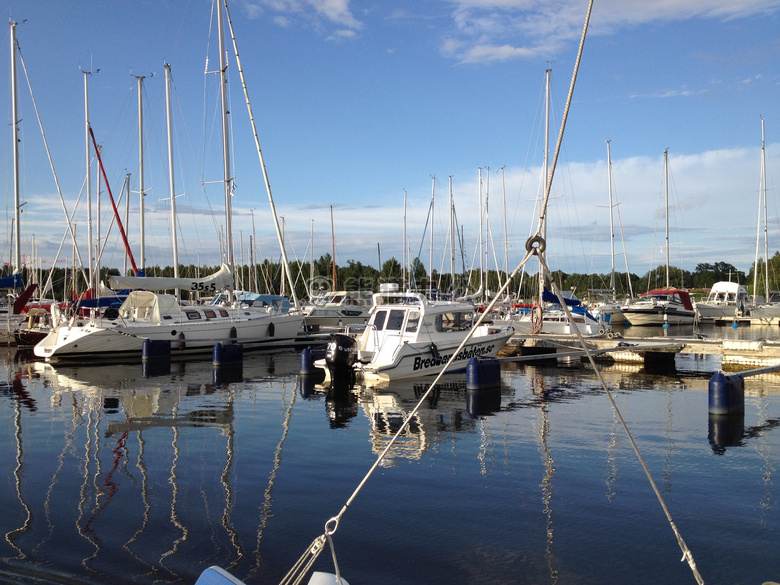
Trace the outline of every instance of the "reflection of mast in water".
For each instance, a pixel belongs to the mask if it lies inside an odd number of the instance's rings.
[[[260,568],[260,544],[264,530],[271,515],[272,502],[271,493],[272,488],[281,463],[281,459],[282,447],[288,433],[291,416],[296,397],[296,390],[293,388],[291,401],[287,407],[285,415],[282,424],[283,430],[281,438],[274,454],[274,463],[264,495],[264,500],[261,509],[260,521],[258,527],[255,554],[255,565],[249,572],[247,576],[250,577],[256,575]],[[282,406],[286,400],[286,386],[282,395]]]
[[[549,448],[547,444],[547,437],[549,433],[549,422],[545,405],[543,403],[540,408],[542,419],[538,432],[538,437],[539,449],[544,466],[545,472],[544,477],[540,485],[542,489],[542,496],[541,500],[544,507],[542,511],[546,517],[546,540],[545,557],[547,561],[553,583],[557,582],[558,576],[558,571],[553,565],[554,556],[552,549],[554,533],[551,503],[553,494],[553,480],[555,472],[555,464]]]
[[[80,536],[94,547],[93,557],[99,550],[99,540],[95,535],[88,532],[85,520],[90,472],[92,457],[92,448],[91,431],[93,424],[93,420],[95,413],[95,409],[87,405],[92,399],[86,399],[82,409],[88,413],[87,419],[85,452],[84,455],[84,478],[81,486],[80,493],[78,511],[79,509],[78,519],[76,525]],[[83,561],[84,565],[88,561],[90,557],[86,557]]]
[[[664,463],[664,471],[663,476],[665,492],[670,493],[672,488],[671,479],[672,472],[671,459],[676,445],[674,441],[671,437],[670,432],[673,427],[672,414],[672,392],[671,388],[667,392],[667,424],[664,430],[664,434],[668,443],[668,448],[666,457]]]
[[[77,417],[76,413],[77,407],[77,403],[75,395],[71,395],[71,400],[73,407],[73,425],[65,434],[65,439],[64,446],[57,460],[58,464],[51,479],[44,503],[44,511],[46,520],[49,527],[49,532],[48,537],[52,536],[55,527],[51,519],[51,498],[55,487],[58,481],[58,477],[64,466],[65,456],[72,451],[77,427],[76,421]],[[42,540],[34,550],[36,550],[43,545],[48,538]],[[61,402],[61,394],[57,399],[58,403]]]
[[[145,442],[143,438],[143,431],[139,429],[137,433],[138,441],[138,453],[136,461],[136,465],[141,475],[141,495],[144,508],[142,523],[139,528],[123,546],[135,559],[151,568],[154,566],[143,559],[132,549],[130,545],[136,542],[140,535],[144,533],[150,519],[151,505],[148,499],[148,477],[146,465],[144,461]]]
[[[757,451],[763,460],[762,473],[762,477],[764,485],[764,494],[759,503],[760,514],[761,518],[761,525],[765,527],[765,513],[771,508],[771,504],[774,498],[774,489],[772,476],[775,469],[771,456],[771,445],[766,439],[765,433],[761,433],[759,437]],[[766,398],[762,391],[759,407],[759,428],[764,427],[768,422],[767,412],[768,413],[769,402]]]
[[[610,470],[609,476],[606,481],[607,495],[606,495],[608,502],[614,501],[616,494],[614,488],[614,483],[616,479],[617,471],[616,457],[617,437],[617,430],[618,420],[616,414],[613,409],[613,422],[610,434],[610,440],[607,446],[607,460]]]
[[[222,525],[226,531],[234,548],[236,549],[237,555],[233,563],[228,566],[228,569],[232,569],[238,561],[244,554],[242,549],[238,540],[238,536],[232,524],[230,513],[233,507],[233,491],[230,482],[230,475],[233,465],[235,454],[234,448],[235,438],[235,431],[232,424],[222,431],[227,436],[226,447],[226,459],[224,468],[220,478],[220,482],[225,490],[225,505],[223,509],[222,521]],[[230,418],[232,419],[233,405],[233,392],[232,385],[228,392],[228,400],[227,409],[231,414]]]
[[[30,528],[32,516],[31,511],[22,494],[21,483],[23,464],[23,451],[21,417],[21,411],[19,402],[14,399],[14,421],[16,445],[16,466],[14,470],[14,477],[17,497],[25,512],[25,519],[22,525],[18,528],[8,532],[5,536],[6,541],[17,551],[17,558],[22,559],[27,557],[24,553],[14,542],[17,537],[27,532]]]
[[[546,517],[546,542],[545,557],[547,561],[553,583],[557,582],[558,576],[558,571],[553,565],[554,556],[552,550],[554,533],[551,503],[553,494],[553,480],[555,472],[555,464],[546,441],[549,433],[549,421],[546,406],[547,391],[544,386],[544,379],[542,373],[534,370],[531,374],[531,391],[539,396],[540,408],[542,419],[537,431],[539,450],[545,470],[544,477],[540,485],[542,489],[542,496],[541,500],[544,507],[542,511]]]
[[[170,517],[172,524],[181,531],[181,536],[174,541],[170,549],[162,554],[159,561],[160,565],[164,566],[163,562],[166,557],[176,553],[180,543],[185,541],[190,533],[181,521],[177,512],[176,507],[178,500],[178,474],[177,469],[180,452],[178,443],[179,435],[179,427],[174,425],[172,429],[173,431],[173,437],[171,445],[173,454],[173,458],[171,462],[171,467],[169,481],[172,487],[172,496],[170,508],[171,512]],[[178,407],[174,407],[173,419],[175,419],[178,412]]]

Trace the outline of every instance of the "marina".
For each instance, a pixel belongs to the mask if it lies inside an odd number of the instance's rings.
[[[6,329],[0,354],[0,507],[0,583],[180,585],[482,584],[733,583],[773,585],[780,581],[780,502],[775,485],[780,447],[780,327],[770,282],[764,121],[755,257],[750,275],[698,248],[694,272],[672,266],[670,233],[683,227],[674,212],[704,208],[689,193],[710,193],[682,143],[678,160],[689,179],[685,204],[678,202],[667,149],[663,150],[663,201],[655,215],[642,211],[651,159],[625,144],[626,162],[648,158],[624,172],[634,184],[626,236],[645,266],[657,265],[646,226],[651,217],[665,222],[664,264],[640,277],[630,271],[624,239],[626,282],[616,276],[615,230],[624,236],[607,140],[607,168],[610,217],[608,233],[591,212],[577,212],[571,186],[586,187],[588,204],[596,202],[592,182],[568,174],[571,139],[563,138],[572,105],[575,136],[588,116],[597,121],[592,61],[582,61],[594,2],[589,0],[561,120],[550,120],[554,98],[549,61],[525,169],[500,167],[501,205],[490,192],[491,167],[482,165],[468,182],[448,176],[447,221],[435,213],[437,179],[433,174],[427,212],[419,188],[401,205],[381,192],[424,157],[432,164],[441,148],[427,148],[403,126],[423,104],[403,110],[398,96],[364,117],[397,121],[381,146],[410,160],[374,156],[370,182],[347,164],[353,144],[370,151],[375,132],[356,134],[363,102],[381,104],[373,90],[346,92],[351,79],[369,80],[365,70],[337,71],[333,63],[356,63],[321,48],[304,57],[302,37],[267,35],[266,25],[294,31],[300,25],[282,5],[231,9],[221,0],[197,16],[155,13],[176,36],[175,44],[147,42],[166,57],[155,97],[144,95],[144,75],[136,75],[137,118],[90,114],[89,81],[96,72],[78,66],[83,78],[84,181],[78,199],[61,189],[17,36],[17,22],[9,18],[13,219],[7,213],[9,261],[4,263]],[[328,44],[361,45],[361,60],[388,75],[362,22],[372,16],[346,3],[300,8]],[[37,186],[40,170],[20,169],[25,113],[19,112],[17,62],[24,74],[65,219],[51,219],[54,190]],[[505,56],[477,43],[459,57],[456,78],[474,66],[559,51],[579,35],[554,25],[559,46],[527,36]],[[446,154],[460,177],[465,165],[494,158],[462,124],[452,132],[473,137]],[[592,255],[610,239],[610,281],[568,244],[585,250],[585,233],[594,240]],[[514,138],[501,149],[517,159],[517,104],[531,104],[519,92],[499,111]],[[344,180],[334,192],[333,168],[315,165],[301,144],[314,145],[323,161],[338,150]],[[193,89],[196,35],[205,49],[202,111]],[[324,57],[298,88],[286,85],[299,68],[283,58],[294,51],[307,64]],[[314,225],[330,209],[330,252],[319,257]],[[505,198],[529,199],[520,188],[531,174],[539,176],[533,212]],[[118,101],[105,74],[97,85],[96,113]],[[63,82],[55,113],[61,127],[75,115]],[[484,119],[476,93],[466,113],[435,113],[450,120]],[[380,51],[387,62],[407,62],[394,34]],[[438,59],[453,59],[463,42],[448,32]],[[277,212],[260,136],[282,191]],[[740,219],[733,213],[730,255],[745,263],[745,247],[735,248]],[[454,23],[500,20],[460,7]],[[265,195],[269,203],[257,237],[254,214]],[[717,164],[735,177],[742,163],[728,156]],[[250,68],[242,66],[238,39],[247,36]],[[589,77],[584,94],[574,92],[581,64]],[[408,148],[388,148],[399,130],[409,136]],[[33,227],[45,233],[46,260],[38,252]],[[204,118],[200,138],[188,130],[196,112]],[[329,101],[317,77],[341,88]],[[328,104],[318,117],[306,117],[309,103]],[[527,234],[512,233],[522,216],[532,224]],[[653,144],[634,129],[629,133],[645,150]],[[277,145],[294,138],[298,145],[281,156]],[[728,188],[734,200],[748,201],[735,182]],[[312,211],[308,230],[301,229],[302,210]],[[133,137],[121,151],[111,136]],[[337,239],[352,257],[337,257]],[[341,208],[338,240],[333,205]],[[475,37],[495,38],[479,24]],[[758,257],[764,219],[764,258]],[[313,135],[341,118],[328,134]],[[253,109],[249,88],[260,92]],[[32,71],[47,71],[40,57]]]
[[[210,361],[177,361],[155,372],[142,365],[51,365],[11,348],[5,350],[0,421],[5,446],[2,452],[1,582],[88,583],[194,583],[203,568],[216,564],[248,583],[277,583],[344,502],[430,384],[430,378],[394,381],[379,390],[358,386],[349,391],[330,391],[299,375],[299,353],[292,350],[247,353],[241,366],[215,368]],[[351,583],[518,583],[695,582],[680,553],[675,537],[589,365],[564,359],[553,363],[503,363],[500,389],[469,392],[462,374],[447,375],[411,419],[407,430],[344,517],[333,540],[342,576]],[[707,387],[720,365],[717,355],[677,353],[672,371],[649,371],[641,364],[598,365],[706,583],[762,583],[780,576],[778,498],[775,484],[780,438],[780,374],[764,374],[746,379],[744,415],[735,421],[707,416]],[[703,335],[780,337],[776,328],[712,329],[701,329]],[[329,553],[319,558],[315,570],[334,572]]]

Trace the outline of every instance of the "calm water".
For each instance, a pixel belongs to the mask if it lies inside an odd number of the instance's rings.
[[[338,398],[299,383],[297,353],[249,354],[241,372],[215,374],[210,363],[173,364],[168,372],[144,372],[141,365],[54,367],[8,351],[4,358],[0,400],[0,507],[0,582],[191,584],[205,567],[218,564],[250,584],[277,584],[330,518],[338,512],[425,388],[424,382],[397,384],[378,392],[362,389]],[[424,405],[407,432],[346,513],[333,540],[342,573],[351,584],[648,583],[695,583],[654,493],[591,370],[581,366],[505,366],[501,391],[477,396],[465,390],[465,378],[451,376]],[[679,355],[676,372],[651,375],[635,366],[606,366],[602,372],[706,583],[757,584],[780,579],[780,505],[775,477],[780,463],[780,374],[748,378],[745,418],[721,427],[707,417],[708,379],[718,365],[714,360]],[[709,335],[750,335],[744,329],[718,328]],[[326,550],[316,568],[332,571],[331,554]],[[780,327],[751,335],[780,337]]]

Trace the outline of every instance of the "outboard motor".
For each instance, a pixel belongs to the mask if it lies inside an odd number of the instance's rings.
[[[357,343],[356,339],[348,335],[340,334],[332,334],[330,340],[327,345],[325,361],[329,371],[332,382],[338,385],[346,385],[351,386],[354,382],[354,372],[353,367],[357,359]]]

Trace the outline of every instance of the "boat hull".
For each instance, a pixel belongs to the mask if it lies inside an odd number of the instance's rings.
[[[427,342],[407,343],[400,347],[392,363],[379,363],[357,364],[355,370],[358,378],[388,380],[404,379],[439,374],[444,368],[461,343],[459,341],[434,344]],[[510,327],[497,332],[473,336],[465,346],[457,354],[448,372],[463,371],[471,358],[494,358],[514,334]]]
[[[665,310],[661,307],[651,309],[632,309],[623,311],[625,319],[630,325],[642,326],[643,325],[665,325],[663,324],[676,325],[693,324],[696,318],[694,311],[675,311]]]
[[[303,316],[289,315],[262,316],[258,318],[218,323],[205,321],[150,324],[128,322],[104,323],[99,319],[80,327],[70,327],[62,325],[51,332],[34,347],[35,356],[51,360],[114,358],[119,355],[132,356],[141,355],[145,338],[156,341],[170,341],[172,353],[204,353],[212,350],[215,344],[239,343],[248,348],[290,346],[294,344],[302,328]]]

